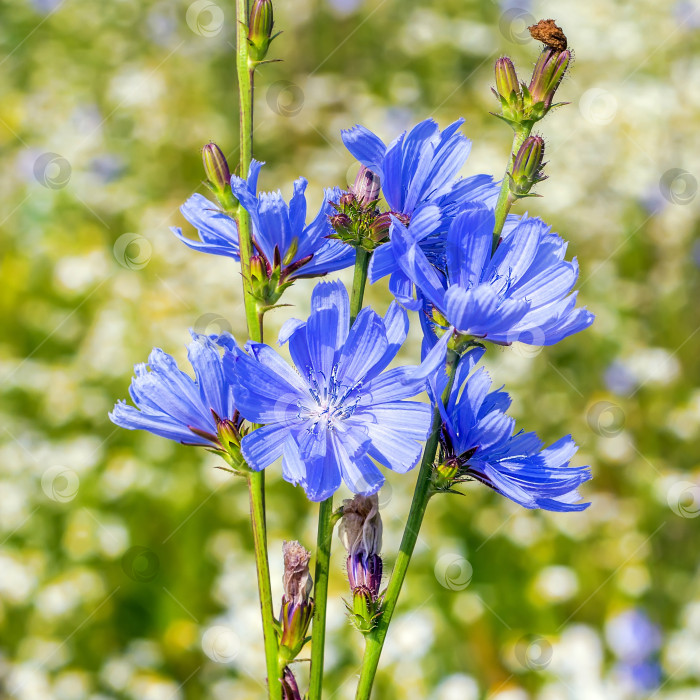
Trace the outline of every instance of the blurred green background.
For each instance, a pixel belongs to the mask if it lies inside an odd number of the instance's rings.
[[[598,317],[592,329],[543,352],[525,347],[490,350],[487,361],[496,385],[507,383],[520,426],[550,441],[570,431],[581,446],[577,462],[592,464],[594,479],[582,489],[593,505],[581,515],[525,511],[476,483],[461,497],[435,498],[430,507],[385,653],[376,698],[497,699],[700,698],[699,466],[700,398],[697,213],[700,163],[700,4],[673,0],[516,2],[461,0],[278,0],[272,56],[285,61],[263,67],[257,79],[255,155],[266,163],[260,186],[290,194],[292,180],[303,173],[310,181],[310,209],[320,204],[323,186],[346,185],[358,166],[343,149],[338,131],[359,121],[387,139],[429,115],[445,126],[461,115],[474,146],[465,173],[502,173],[511,137],[508,128],[490,115],[493,62],[505,52],[527,76],[539,50],[524,28],[538,18],[554,16],[567,34],[577,60],[559,95],[570,104],[543,121],[549,176],[528,206],[570,240],[569,252],[580,259],[580,298]],[[169,1],[6,0],[0,24],[0,325],[0,697],[27,699],[151,700],[261,698],[264,666],[244,484],[215,468],[215,457],[152,436],[115,429],[106,416],[116,399],[126,396],[133,365],[157,345],[184,361],[188,328],[244,334],[240,277],[232,261],[187,250],[167,229],[183,223],[177,207],[194,191],[203,191],[199,148],[211,138],[235,161],[237,116],[233,61],[233,0]],[[335,539],[327,673],[328,699],[352,698],[363,641],[345,620],[344,556]],[[314,543],[316,510],[273,469],[268,475],[270,543],[275,597],[281,595],[281,544],[285,538]],[[396,550],[415,478],[391,476],[382,494],[387,572]],[[312,282],[297,282],[285,299],[298,307],[268,315],[268,338],[290,314],[304,317]],[[399,360],[415,363],[420,352],[417,327]],[[380,310],[390,299],[384,283],[368,294]]]

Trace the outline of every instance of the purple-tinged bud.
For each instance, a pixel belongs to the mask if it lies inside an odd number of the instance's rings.
[[[370,227],[370,233],[372,241],[379,244],[385,241],[389,236],[390,227],[392,222],[392,217],[397,219],[406,227],[410,222],[410,216],[405,214],[394,212],[383,212],[374,219]]]
[[[351,190],[357,200],[364,208],[375,204],[379,197],[380,189],[380,180],[379,176],[365,166],[361,166]]]
[[[280,656],[285,663],[295,659],[306,641],[306,635],[313,613],[313,601],[310,595],[313,584],[309,569],[310,553],[296,541],[290,541],[283,544],[284,567],[282,608],[280,614],[280,620],[282,631],[280,637]]]
[[[250,260],[250,273],[253,280],[258,280],[260,281],[268,279],[268,272],[267,268],[268,266],[265,260],[259,255],[253,255]]]
[[[210,184],[215,188],[219,190],[224,190],[230,186],[231,175],[227,161],[221,149],[215,143],[211,142],[202,149],[203,163],[206,176]]]
[[[249,24],[248,41],[251,57],[254,61],[258,62],[262,61],[266,57],[272,37],[273,22],[273,6],[271,0],[255,0],[250,13]]]
[[[496,89],[499,95],[508,101],[512,94],[520,95],[520,86],[517,74],[513,63],[509,57],[502,57],[496,60],[495,69]]]
[[[202,150],[203,164],[208,186],[214,194],[225,212],[231,215],[237,206],[238,203],[232,192],[230,185],[231,175],[227,161],[221,149],[214,143],[210,142]]]
[[[352,224],[352,219],[347,215],[342,213],[338,213],[340,214],[330,215],[330,221],[331,225],[334,229],[347,230]]]
[[[215,434],[190,426],[189,428],[192,433],[210,442],[212,451],[219,455],[227,462],[234,472],[250,471],[240,452],[240,444],[242,436],[248,433],[247,428],[243,426],[243,420],[239,412],[235,410],[231,418],[222,418],[211,408],[212,416],[217,426],[217,430]]]
[[[515,157],[511,174],[509,175],[510,191],[511,195],[517,198],[528,196],[532,187],[547,178],[542,173],[543,161],[545,148],[544,141],[541,136],[530,136],[521,145]]]
[[[342,213],[329,216],[329,222],[337,235],[333,237],[344,239],[348,237],[354,239],[353,222],[349,215]]]
[[[561,52],[555,49],[547,47],[542,51],[534,68],[529,88],[531,98],[533,106],[543,102],[545,111],[550,108],[554,95],[566,72],[571,61],[571,53],[567,50]]]
[[[354,205],[356,202],[356,198],[353,192],[346,192],[339,198],[339,205],[342,207],[346,207]]]
[[[302,697],[298,685],[294,676],[288,666],[285,666],[282,678],[280,679],[282,687],[282,700],[302,700]]]

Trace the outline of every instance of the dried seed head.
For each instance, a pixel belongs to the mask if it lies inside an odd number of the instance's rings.
[[[284,597],[296,605],[300,605],[308,599],[313,584],[309,569],[309,562],[312,555],[297,541],[285,541],[283,545],[284,571],[283,576]]]
[[[339,536],[350,555],[362,554],[365,558],[380,553],[382,538],[382,523],[379,511],[377,495],[365,496],[358,494],[352,499],[343,501],[343,515],[339,527]]]
[[[566,36],[560,27],[558,27],[553,19],[540,20],[537,24],[528,27],[530,33],[533,38],[558,51],[563,51],[567,49],[568,44]]]

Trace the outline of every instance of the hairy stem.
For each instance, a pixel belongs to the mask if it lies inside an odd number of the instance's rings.
[[[366,645],[355,700],[369,700],[381,653],[389,627],[406,575],[431,494],[431,476],[434,462],[438,447],[442,420],[437,406],[433,414],[432,426],[425,448],[407,522],[403,534],[400,548],[384,598],[381,614],[376,627],[366,638]],[[448,400],[454,378],[459,355],[448,349],[446,372],[449,380],[442,397],[444,404]]]
[[[263,471],[247,475],[257,575],[263,628],[269,699],[282,700],[282,693],[278,663],[278,641],[273,610],[267,541],[265,506],[265,478]],[[252,157],[253,109],[253,71],[250,67],[247,38],[249,13],[247,0],[236,0],[237,38],[237,56],[236,60],[239,100],[239,174],[243,177],[247,176]],[[250,216],[240,205],[237,209],[237,220],[246,317],[249,337],[254,341],[263,342],[262,314],[258,314],[256,301],[251,287],[250,262],[253,252]]]
[[[498,245],[505,222],[513,202],[510,196],[509,175],[514,159],[517,154],[520,147],[529,136],[531,131],[531,127],[529,128],[521,125],[515,132],[507,166],[505,171],[495,209],[495,225],[493,235],[492,256]]]
[[[333,515],[333,497],[320,503],[317,537],[316,561],[314,579],[314,599],[315,603],[312,632],[312,644],[309,695],[308,700],[320,700],[322,693],[325,641],[326,615],[330,559],[332,536],[335,519]],[[350,307],[351,325],[357,317],[362,306],[367,278],[368,268],[371,253],[361,248],[357,248]]]

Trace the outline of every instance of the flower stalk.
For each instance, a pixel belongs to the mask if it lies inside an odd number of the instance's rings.
[[[273,610],[266,530],[264,471],[247,474],[256,566],[261,609],[268,684],[268,697],[272,700],[282,700],[282,689],[279,677],[278,655],[279,647]],[[239,173],[248,173],[252,157],[254,67],[252,69],[249,54],[248,29],[249,14],[247,0],[236,0],[237,38],[237,49],[236,64],[239,100]],[[258,311],[253,289],[250,265],[253,257],[253,246],[250,216],[243,207],[237,207],[237,221],[246,318],[249,336],[254,341],[263,342],[263,316]]]
[[[424,451],[416,486],[398,554],[385,595],[379,618],[375,627],[366,637],[366,645],[355,700],[369,700],[381,653],[392,617],[402,588],[423,520],[429,499],[433,492],[431,480],[435,458],[438,450],[442,420],[439,408],[435,407],[431,429]],[[447,351],[446,370],[448,381],[442,396],[442,401],[446,402],[449,398],[459,357],[452,349]]]

